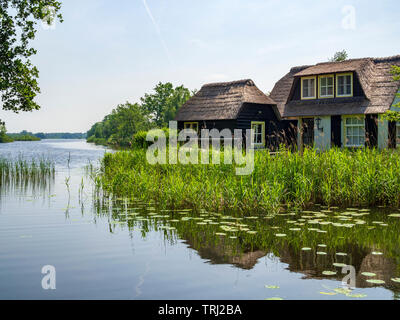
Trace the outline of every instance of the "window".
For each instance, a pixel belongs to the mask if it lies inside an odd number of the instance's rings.
[[[361,147],[365,146],[365,121],[363,117],[347,117],[345,118],[344,119],[344,128],[345,146],[348,147]]]
[[[324,76],[320,76],[319,79],[319,89],[320,87],[319,93],[319,97],[322,98],[329,98],[334,97],[334,76],[332,75],[328,75]]]
[[[198,122],[184,122],[184,129],[191,129],[197,132],[198,132]]]
[[[337,77],[337,91],[336,93],[337,97],[349,97],[353,96],[353,74],[351,73],[348,73],[344,74],[338,74]]]
[[[315,99],[316,97],[316,77],[305,77],[301,78],[301,99]]]
[[[400,149],[400,122],[397,122],[396,125],[396,147],[399,147]]]
[[[252,136],[252,144],[255,146],[264,146],[265,144],[265,122],[251,122]]]

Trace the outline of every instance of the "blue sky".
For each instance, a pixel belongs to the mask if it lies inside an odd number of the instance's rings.
[[[338,51],[346,48],[350,58],[367,57],[380,57],[400,54],[400,25],[398,1],[328,1],[228,0],[204,0],[200,1],[184,0],[65,0],[62,9],[64,23],[55,25],[55,29],[45,30],[40,26],[34,45],[39,52],[33,59],[40,72],[39,83],[43,92],[36,99],[42,105],[42,110],[16,115],[10,112],[0,111],[0,118],[5,120],[9,132],[18,132],[24,129],[35,132],[85,132],[120,103],[127,101],[135,102],[159,82],[171,82],[175,85],[184,85],[191,89],[199,89],[204,83],[252,78],[258,87],[265,92],[272,90],[274,83],[287,73],[292,66],[310,64],[325,61]],[[352,6],[355,11],[355,26],[349,28],[346,23],[349,11],[343,11],[346,6]]]

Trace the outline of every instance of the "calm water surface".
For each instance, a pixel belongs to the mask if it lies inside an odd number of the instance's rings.
[[[299,213],[289,213],[270,218],[256,216],[243,218],[224,213],[159,210],[157,204],[147,201],[108,198],[95,195],[90,177],[85,172],[84,167],[90,163],[97,165],[106,149],[88,144],[82,140],[43,140],[39,142],[18,142],[0,145],[0,157],[29,159],[43,157],[51,159],[56,163],[56,175],[43,186],[9,186],[0,190],[0,299],[265,299],[276,297],[287,299],[397,299],[400,295],[400,283],[392,280],[400,277],[400,219],[389,215],[400,213],[394,209],[365,210],[358,208],[335,209],[317,208]],[[342,287],[342,268],[332,263],[341,263],[355,267],[356,288],[350,291]],[[49,264],[56,268],[56,290],[43,290],[41,268]],[[370,279],[385,281],[380,284],[370,283]],[[332,275],[324,275],[324,271],[337,272]],[[365,271],[376,275],[364,276]]]

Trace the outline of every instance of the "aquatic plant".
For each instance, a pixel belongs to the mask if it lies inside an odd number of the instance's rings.
[[[103,190],[113,195],[133,197],[146,200],[153,199],[166,207],[177,208],[193,208],[220,211],[234,209],[243,213],[260,212],[268,213],[277,212],[283,207],[303,208],[318,203],[330,206],[376,206],[380,205],[400,207],[400,156],[397,150],[385,150],[367,149],[362,150],[332,149],[326,152],[319,153],[315,150],[306,149],[302,155],[288,150],[283,150],[275,155],[264,150],[255,152],[255,163],[254,170],[249,176],[237,176],[235,170],[236,166],[222,163],[209,165],[178,164],[150,165],[146,160],[146,150],[125,151],[104,155],[97,181]]]
[[[44,188],[54,179],[55,173],[55,166],[54,162],[43,157],[38,159],[26,160],[21,156],[15,159],[11,159],[0,157],[0,186],[1,190],[11,186],[26,187],[28,186]]]
[[[393,209],[333,208],[318,206],[310,210],[288,211],[273,216],[255,215],[245,217],[234,211],[222,213],[203,210],[196,211],[191,209],[162,209],[155,202],[122,198],[99,197],[95,199],[94,207],[98,216],[102,216],[108,219],[110,232],[114,233],[121,229],[127,229],[132,233],[140,233],[143,238],[153,231],[163,233],[165,242],[174,243],[184,241],[204,258],[214,263],[229,263],[245,269],[251,269],[260,257],[270,254],[289,264],[290,270],[304,272],[309,276],[331,279],[341,281],[343,277],[342,268],[351,265],[357,270],[357,287],[368,287],[386,284],[397,291],[400,279],[399,238],[398,232],[400,224],[400,220],[389,215]],[[378,218],[382,220],[380,224],[374,224]],[[291,231],[293,224],[299,231]],[[283,237],[277,237],[277,232],[282,232]],[[373,253],[378,251],[383,253],[378,256]],[[326,254],[320,255],[321,249]],[[349,220],[342,221],[343,217]],[[360,225],[360,221],[366,222]]]

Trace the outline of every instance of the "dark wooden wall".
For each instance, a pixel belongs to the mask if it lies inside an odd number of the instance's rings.
[[[205,120],[207,121],[201,120],[191,120],[189,121],[178,121],[178,130],[180,130],[184,129],[184,122],[198,122],[199,124],[199,129],[210,129],[208,130],[215,129],[222,130],[226,128],[230,129],[233,131],[236,127],[236,120]]]
[[[244,130],[251,128],[251,121],[265,121],[266,147],[273,150],[277,148],[280,144],[291,145],[296,145],[297,137],[297,120],[292,121],[286,120],[279,120],[272,106],[257,104],[244,104],[241,111],[238,116],[236,128]]]
[[[365,118],[365,122],[366,140],[366,146],[371,148],[379,146],[378,145],[378,115],[376,114],[367,114]]]
[[[284,120],[280,121],[277,117],[272,106],[260,104],[246,104],[243,105],[237,119],[231,120],[215,120],[199,121],[194,119],[189,121],[178,121],[178,130],[182,130],[184,127],[184,122],[199,122],[199,129],[219,129],[217,130],[229,129],[233,132],[234,129],[243,129],[243,137],[245,139],[246,129],[251,129],[251,121],[261,121],[265,122],[266,138],[266,148],[275,149],[282,143],[286,145],[295,146],[297,139],[297,120]]]
[[[341,116],[339,115],[337,116],[331,116],[331,142],[332,146],[340,147],[342,146],[341,139],[342,132],[341,131]]]

